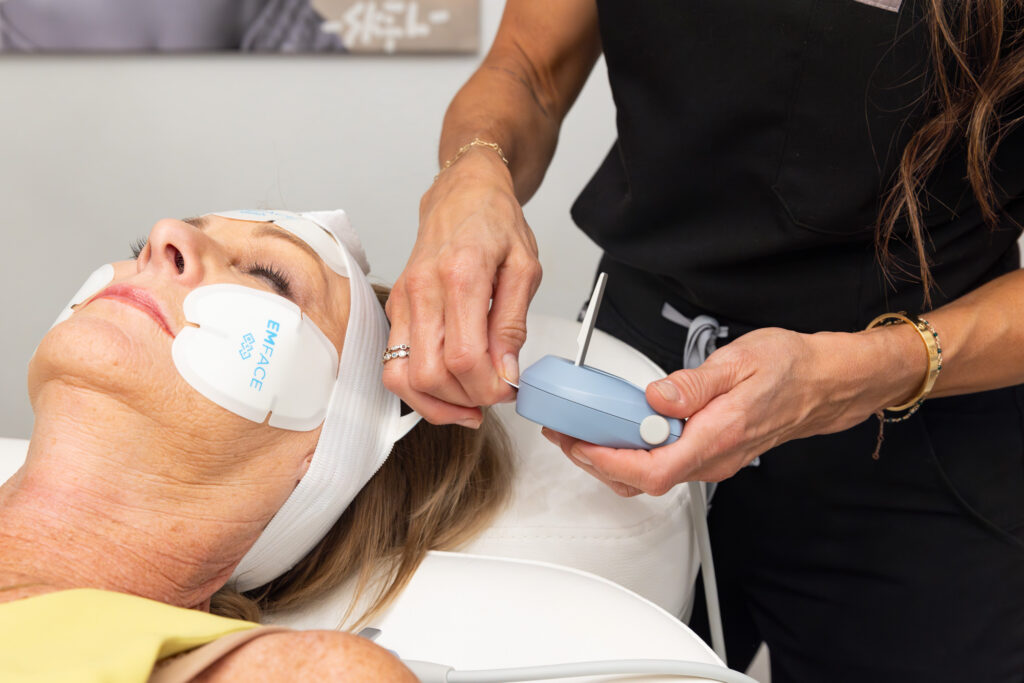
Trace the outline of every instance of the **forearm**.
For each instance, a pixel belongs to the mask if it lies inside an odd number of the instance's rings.
[[[938,332],[942,353],[942,369],[930,394],[933,398],[988,390],[1024,382],[1024,271],[1018,270],[1000,277],[940,308],[923,314]],[[878,407],[901,404],[915,395],[921,387],[928,369],[928,354],[920,336],[908,325],[883,326],[854,336],[857,341],[851,339],[850,355],[846,357],[846,372],[852,380],[849,391],[859,393],[868,401],[879,401]]]
[[[600,52],[596,12],[592,0],[560,0],[557,4],[539,0],[509,0],[495,42],[485,60],[454,98],[445,116],[439,150],[439,164],[454,157],[459,148],[475,138],[496,142],[504,151],[510,163],[508,169],[517,199],[524,204],[540,185],[554,152],[561,124],[586,80]],[[499,160],[491,149],[471,148],[466,156],[487,156],[489,164]]]
[[[943,367],[932,393],[936,397],[976,392],[1012,385],[1024,382],[1024,271],[1018,270],[1000,277],[942,307],[924,315],[935,327],[940,336],[943,356]]]
[[[517,200],[523,204],[534,194],[542,181],[555,150],[560,124],[550,109],[543,106],[528,83],[523,81],[512,68],[485,63],[460,90],[446,113],[439,149],[439,165],[453,158],[460,147],[475,138],[496,142],[509,158],[508,172]],[[476,147],[466,153],[474,157],[487,156],[486,160],[474,159],[472,163],[484,163],[500,172],[501,161],[492,150]]]

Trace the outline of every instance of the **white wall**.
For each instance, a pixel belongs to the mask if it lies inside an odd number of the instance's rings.
[[[32,416],[25,392],[26,364],[38,340],[85,276],[101,263],[127,257],[129,240],[145,235],[156,219],[239,207],[346,208],[362,236],[375,273],[386,282],[396,279],[415,240],[418,200],[436,172],[436,151],[441,119],[451,97],[474,69],[480,57],[343,57],[337,58],[207,56],[187,57],[0,58],[0,206],[5,247],[0,277],[3,317],[0,352],[0,436],[29,437]],[[566,123],[559,149],[542,189],[525,210],[538,238],[545,275],[534,309],[572,317],[587,294],[599,252],[570,222],[568,206],[614,141],[614,112],[602,64],[596,71]],[[501,0],[482,0],[483,44],[488,45],[500,19]]]

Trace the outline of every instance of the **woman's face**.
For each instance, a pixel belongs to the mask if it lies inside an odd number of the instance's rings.
[[[73,316],[48,332],[30,364],[29,389],[34,408],[49,386],[71,386],[82,392],[113,399],[111,414],[123,414],[116,404],[185,440],[229,444],[244,438],[248,446],[287,443],[303,451],[314,448],[319,432],[289,432],[248,421],[207,400],[182,379],[171,360],[171,342],[187,323],[183,311],[184,298],[195,288],[216,283],[234,283],[277,294],[295,303],[319,327],[341,353],[349,312],[349,281],[330,270],[304,242],[272,223],[239,221],[212,215],[188,220],[163,219],[154,225],[136,259],[114,263],[114,282],[76,308]]]

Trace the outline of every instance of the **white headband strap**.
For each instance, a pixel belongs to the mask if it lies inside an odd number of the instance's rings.
[[[386,460],[394,444],[418,423],[420,416],[414,412],[401,417],[399,398],[383,387],[380,354],[387,344],[390,324],[366,275],[370,270],[363,250],[343,211],[302,213],[245,211],[215,214],[239,220],[270,221],[291,232],[295,219],[312,222],[334,237],[336,251],[325,250],[331,260],[336,260],[348,275],[350,288],[350,312],[338,373],[314,456],[305,475],[235,570],[232,579],[237,590],[246,591],[265,584],[291,569],[324,537],[358,493]]]

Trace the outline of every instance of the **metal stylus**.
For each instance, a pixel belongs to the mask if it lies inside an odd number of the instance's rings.
[[[580,332],[577,338],[577,352],[574,365],[579,367],[583,364],[586,357],[597,317],[597,313],[600,307],[607,279],[607,273],[603,272],[599,275],[593,291],[585,314],[582,323]]]

